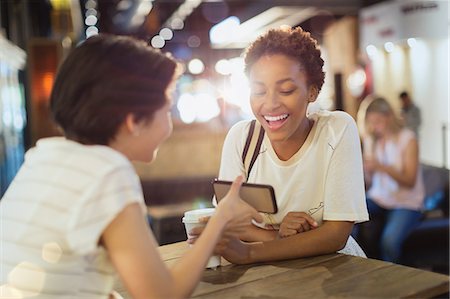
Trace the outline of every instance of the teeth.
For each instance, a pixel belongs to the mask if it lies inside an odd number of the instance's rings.
[[[270,122],[277,121],[287,118],[290,115],[286,114],[281,114],[283,115],[273,116],[264,116],[265,120]]]

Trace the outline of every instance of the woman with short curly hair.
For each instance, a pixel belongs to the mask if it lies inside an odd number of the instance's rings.
[[[274,187],[278,209],[276,214],[263,214],[264,222],[251,224],[238,238],[224,238],[218,249],[225,258],[234,263],[249,263],[312,256],[340,251],[344,253],[361,256],[366,256],[350,235],[354,224],[369,220],[365,201],[361,147],[356,124],[351,116],[341,111],[323,111],[307,114],[308,105],[316,100],[324,81],[323,63],[317,43],[308,33],[299,28],[271,29],[257,39],[247,48],[245,56],[246,71],[251,88],[250,101],[256,120],[256,126],[260,125],[265,133],[253,167],[249,170],[243,161],[243,153],[252,122],[247,120],[235,124],[230,130],[224,143],[219,178],[223,180],[231,180],[237,175],[245,175],[249,183],[269,184]]]
[[[196,246],[184,255],[175,266],[169,269],[162,261],[157,249],[157,244],[145,218],[146,210],[141,185],[131,161],[151,162],[155,158],[159,146],[172,132],[172,123],[170,113],[172,102],[168,92],[177,76],[177,63],[169,56],[148,46],[146,42],[129,37],[100,34],[89,38],[71,51],[59,69],[52,92],[50,105],[52,115],[64,136],[40,139],[35,146],[27,152],[25,162],[0,202],[1,227],[0,290],[2,298],[78,298],[101,299],[122,298],[112,290],[115,274],[119,275],[130,296],[134,298],[188,298],[199,281],[213,249],[225,227],[240,227],[240,223],[250,224],[252,218],[261,220],[261,216],[238,197],[241,178],[236,180],[231,191],[216,209]]]

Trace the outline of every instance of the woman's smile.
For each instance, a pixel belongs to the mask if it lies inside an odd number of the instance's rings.
[[[276,130],[282,127],[287,121],[289,117],[289,114],[285,113],[284,114],[270,115],[263,115],[263,117],[266,121],[268,125],[268,127],[272,130]]]

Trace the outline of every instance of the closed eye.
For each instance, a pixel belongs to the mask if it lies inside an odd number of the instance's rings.
[[[254,96],[263,96],[265,93],[265,91],[259,91],[255,92],[257,91],[253,92],[252,90],[251,95]]]
[[[295,89],[291,90],[283,91],[280,91],[280,94],[285,95],[290,95],[295,92]]]

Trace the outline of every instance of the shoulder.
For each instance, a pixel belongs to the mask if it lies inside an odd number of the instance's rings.
[[[333,111],[329,112],[330,116],[329,117],[329,121],[334,125],[338,127],[345,127],[349,125],[355,124],[355,121],[351,115],[343,111]]]
[[[417,139],[415,133],[411,130],[408,128],[402,128],[399,133],[399,143],[406,146],[407,144],[411,142],[411,141],[416,142]]]
[[[236,134],[236,133],[240,133],[248,131],[249,128],[252,120],[241,120],[235,124],[230,128],[229,133]]]
[[[230,129],[227,134],[227,139],[240,140],[245,140],[246,137],[251,123],[251,120],[242,120],[233,125]]]
[[[317,128],[319,133],[317,138],[325,138],[329,144],[336,145],[343,139],[351,138],[348,140],[354,140],[358,139],[358,132],[355,121],[352,116],[345,112],[341,111],[330,111],[322,110],[309,117],[317,121]]]
[[[310,116],[313,119],[317,121],[319,126],[324,126],[331,130],[332,130],[336,133],[343,131],[350,126],[356,128],[356,123],[352,116],[347,113],[343,111],[330,111],[322,110]]]
[[[34,159],[43,161],[50,160],[56,160],[67,167],[76,168],[81,168],[93,174],[103,175],[119,168],[122,169],[132,168],[132,164],[124,155],[108,146],[102,145],[86,145],[60,137],[56,138],[48,138],[39,140],[32,154]]]

